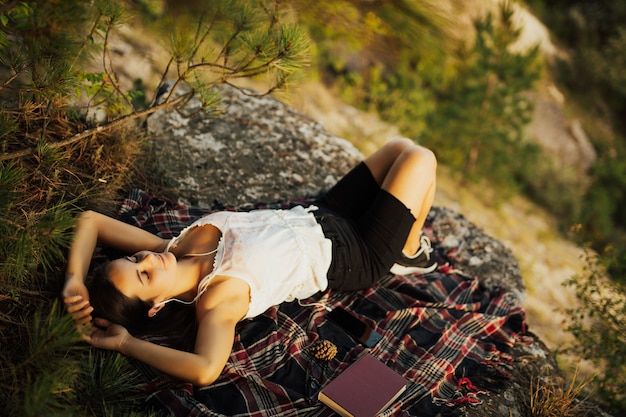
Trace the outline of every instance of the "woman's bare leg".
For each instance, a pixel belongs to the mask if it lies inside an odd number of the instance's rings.
[[[437,161],[433,152],[414,143],[409,139],[397,139],[389,142],[364,161],[381,187],[401,201],[411,212],[416,220],[412,227],[403,249],[404,253],[408,255],[413,255],[419,250],[421,233],[425,220],[434,200],[436,185],[436,171]]]

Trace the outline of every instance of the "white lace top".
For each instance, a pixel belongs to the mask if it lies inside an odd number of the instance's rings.
[[[313,207],[306,209],[299,205],[289,210],[256,210],[249,212],[219,212],[202,217],[182,231],[180,235],[172,239],[167,246],[166,252],[190,229],[197,226],[209,224],[219,229],[222,234],[217,250],[212,272],[202,279],[198,288],[198,294],[204,292],[212,278],[217,275],[233,277],[244,280],[250,287],[251,300],[246,318],[254,317],[262,313],[272,306],[287,301],[306,298],[320,291],[324,291],[328,284],[326,275],[331,261],[331,241],[325,237],[321,228],[310,211],[317,208]]]

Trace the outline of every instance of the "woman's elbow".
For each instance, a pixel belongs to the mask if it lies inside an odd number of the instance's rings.
[[[92,218],[93,218],[95,212],[91,210],[87,210],[80,212],[76,215],[76,219],[79,221],[83,221],[81,222],[87,221]]]
[[[197,368],[196,374],[191,382],[197,386],[206,386],[210,385],[216,381],[221,374],[221,370],[217,370],[216,367],[209,364],[205,365]]]
[[[77,214],[76,218],[78,227],[86,227],[89,225],[94,225],[98,220],[99,216],[103,216],[101,214],[96,212],[92,210],[86,210]]]

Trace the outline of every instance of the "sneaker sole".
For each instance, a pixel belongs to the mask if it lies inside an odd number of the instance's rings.
[[[435,263],[428,267],[414,267],[404,266],[399,264],[395,264],[391,267],[390,272],[396,275],[406,275],[418,273],[421,274],[426,274],[435,271],[439,264]]]

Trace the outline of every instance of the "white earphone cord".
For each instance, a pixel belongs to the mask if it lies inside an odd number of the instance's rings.
[[[175,298],[167,299],[155,304],[155,307],[163,306],[168,303],[173,301],[188,305],[195,303],[200,296],[201,296],[203,292],[199,292],[193,300],[189,301],[182,300]],[[213,249],[215,250],[203,253],[191,253],[183,255],[182,258],[189,257],[194,257],[207,256],[213,254],[217,252],[218,248]]]
[[[326,304],[320,303],[302,303],[300,299],[298,299],[298,304],[303,307],[315,306],[319,306],[323,307],[326,311],[330,312],[332,309],[328,306]]]

